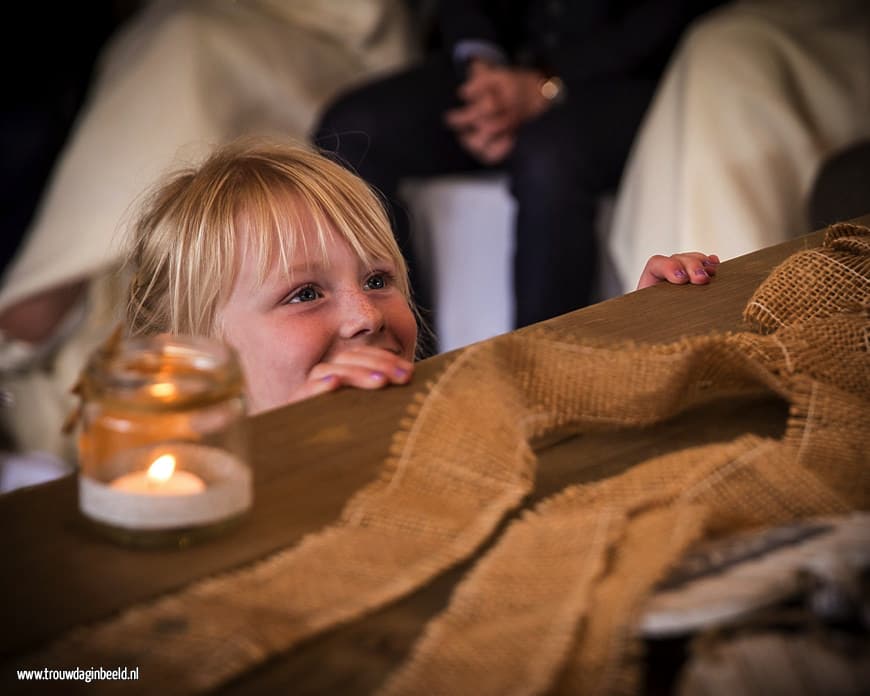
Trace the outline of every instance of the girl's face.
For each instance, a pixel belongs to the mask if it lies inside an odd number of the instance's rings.
[[[249,406],[252,413],[280,406],[295,400],[294,395],[309,377],[310,370],[320,363],[332,362],[339,353],[358,346],[369,346],[383,349],[413,361],[417,336],[416,321],[407,301],[394,282],[397,269],[392,261],[380,260],[368,266],[358,258],[346,241],[334,234],[325,246],[329,262],[319,256],[319,246],[314,234],[306,233],[307,248],[313,250],[309,258],[301,251],[291,260],[290,279],[279,264],[272,268],[262,284],[258,283],[255,254],[244,255],[234,287],[219,316],[224,338],[238,353],[246,380]]]

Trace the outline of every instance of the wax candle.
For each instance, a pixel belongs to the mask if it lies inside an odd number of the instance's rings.
[[[247,459],[242,374],[233,350],[218,342],[198,337],[161,335],[112,340],[92,355],[80,382],[82,431],[79,441],[79,509],[94,529],[114,540],[129,546],[184,546],[229,528],[247,512],[252,504],[252,475]]]
[[[164,454],[154,460],[147,470],[134,471],[123,475],[111,482],[110,486],[114,489],[130,493],[158,495],[192,495],[203,492],[206,487],[204,482],[199,476],[187,471],[176,471],[176,460],[172,454]]]
[[[124,542],[146,545],[149,532],[164,533],[168,530],[183,530],[184,536],[196,529],[198,534],[207,535],[209,528],[239,516],[250,508],[252,499],[252,482],[250,469],[243,460],[226,450],[189,442],[173,442],[155,446],[150,446],[119,452],[106,468],[119,473],[104,481],[81,473],[79,479],[79,498],[81,511],[91,520],[128,536],[138,535],[141,540]],[[143,462],[152,462],[146,470]]]

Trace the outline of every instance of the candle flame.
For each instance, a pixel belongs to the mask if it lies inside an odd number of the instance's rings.
[[[152,395],[158,398],[169,398],[175,396],[177,392],[176,385],[170,382],[162,382],[151,385],[149,389]]]
[[[159,483],[164,483],[170,479],[175,469],[176,463],[175,457],[170,454],[165,454],[155,459],[148,469],[147,475],[149,479]]]

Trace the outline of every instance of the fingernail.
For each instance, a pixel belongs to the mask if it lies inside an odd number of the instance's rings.
[[[686,278],[687,276],[684,270],[680,269],[679,269],[675,271],[674,272],[675,277],[680,278]]]
[[[330,374],[320,378],[320,381],[325,382],[330,382],[334,379],[335,375]]]
[[[695,275],[698,276],[707,276],[707,274],[705,270],[701,268],[694,270]]]
[[[405,369],[400,367],[397,367],[394,369],[394,373],[396,377],[403,378],[407,376],[409,371]]]
[[[385,379],[385,377],[383,373],[376,371],[374,371],[370,373],[370,378],[375,381],[381,381]]]

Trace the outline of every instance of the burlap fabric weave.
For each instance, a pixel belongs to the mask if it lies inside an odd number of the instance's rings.
[[[756,330],[764,332],[774,331],[784,325],[810,318],[822,318],[870,304],[870,238],[867,227],[850,223],[839,223],[828,227],[821,247],[796,253],[784,262],[756,291],[746,307],[744,318]]]
[[[810,305],[803,292],[784,304],[774,288],[809,282],[794,256],[773,272],[746,309],[750,320],[757,302],[778,317],[778,330],[697,337],[663,345],[595,345],[550,331],[511,335],[466,349],[418,399],[394,439],[392,452],[377,481],[358,492],[335,524],[253,567],[201,582],[101,623],[75,630],[32,657],[34,665],[139,664],[143,681],[90,684],[97,691],[186,693],[209,690],[323,629],[354,618],[406,594],[475,551],[533,488],[537,461],[529,443],[546,434],[655,424],[697,404],[736,395],[775,393],[791,404],[785,433],[780,440],[749,435],[648,460],[613,478],[567,488],[515,520],[456,588],[448,607],[428,625],[407,662],[383,684],[383,694],[628,694],[638,687],[638,648],[633,627],[644,598],[690,544],[700,539],[811,516],[870,507],[870,317],[866,308],[850,311],[868,296],[866,231],[859,227],[846,237],[832,233],[818,253],[824,260]],[[846,251],[834,244],[854,238]]]

